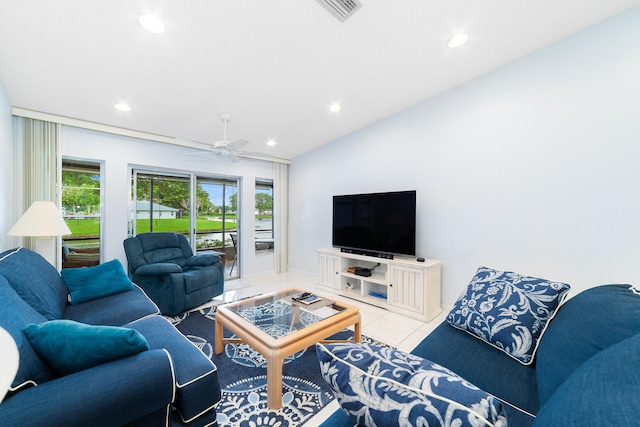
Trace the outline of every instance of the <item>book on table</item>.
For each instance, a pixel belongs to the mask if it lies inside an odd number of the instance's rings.
[[[316,295],[313,294],[308,292],[306,292],[296,296],[292,297],[292,300],[307,305],[309,305],[322,300],[321,298]]]

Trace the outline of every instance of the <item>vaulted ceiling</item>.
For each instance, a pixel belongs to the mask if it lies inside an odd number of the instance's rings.
[[[291,159],[497,68],[640,4],[640,0],[361,0],[362,7],[342,23],[316,0],[103,0],[0,0],[0,78],[14,107],[170,137],[210,144],[223,137],[223,125],[218,116],[222,111],[233,114],[227,131],[230,139],[243,137],[251,141],[244,149]],[[145,31],[138,22],[141,14],[154,14],[164,22],[165,31],[158,34]],[[454,49],[446,44],[455,33],[468,33],[468,42]],[[128,103],[133,110],[124,113],[113,108],[115,103]],[[343,106],[339,113],[327,110],[334,102]],[[272,147],[265,145],[271,139],[278,143]]]

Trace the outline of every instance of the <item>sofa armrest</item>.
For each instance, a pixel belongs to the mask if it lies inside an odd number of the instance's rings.
[[[78,426],[82,425],[105,426],[123,425],[162,410],[169,415],[169,406],[174,399],[175,389],[175,382],[171,359],[165,349],[147,351],[65,376],[19,392],[6,398],[0,405],[0,415],[3,425],[15,425],[41,427],[45,425]]]
[[[207,253],[205,254],[201,254],[192,256],[186,259],[186,266],[207,266],[212,265],[220,261],[220,257],[216,254],[211,254]]]
[[[135,270],[134,274],[144,276],[161,276],[173,273],[182,273],[182,268],[178,264],[172,263],[155,263],[141,266]]]

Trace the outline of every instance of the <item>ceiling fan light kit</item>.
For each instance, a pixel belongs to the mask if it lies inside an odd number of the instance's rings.
[[[223,124],[223,139],[215,141],[213,144],[203,144],[207,147],[206,150],[201,150],[188,154],[190,155],[213,154],[218,158],[235,162],[239,161],[239,156],[243,157],[262,158],[269,158],[273,156],[263,153],[257,153],[253,152],[241,151],[243,147],[250,143],[250,141],[244,138],[238,138],[232,141],[229,141],[228,136],[228,123],[232,120],[232,115],[229,113],[220,113],[219,117]]]

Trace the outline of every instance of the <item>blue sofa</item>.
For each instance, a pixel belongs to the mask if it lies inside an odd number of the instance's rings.
[[[640,293],[630,285],[603,285],[582,291],[562,304],[540,338],[533,363],[524,365],[503,351],[444,321],[411,352],[418,357],[446,367],[465,380],[496,397],[500,403],[509,426],[524,427],[640,426],[640,345]],[[353,426],[355,422],[339,409],[323,423],[323,427]]]
[[[63,271],[62,275],[41,256],[25,248],[16,248],[0,254],[0,326],[9,332],[16,342],[20,355],[19,370],[4,401],[0,405],[0,418],[2,425],[21,426],[182,426],[210,426],[216,423],[215,407],[221,394],[216,367],[202,352],[173,327],[169,321],[160,315],[157,307],[140,288],[129,282],[129,290],[115,292],[122,278],[129,281],[118,260],[93,267]],[[96,351],[97,343],[105,336],[98,334],[115,331],[130,333],[146,343],[147,350],[138,352],[71,372],[58,370],[61,355],[44,353],[25,333],[26,329],[70,324],[99,332],[87,338],[87,345],[67,356],[71,362],[84,362],[81,357],[110,353],[109,348]],[[88,297],[82,288],[77,288],[77,280],[70,289],[63,278],[83,277],[105,285],[104,296]],[[68,350],[62,347],[60,353]]]
[[[184,235],[170,232],[154,232],[152,233],[141,233],[133,237],[126,239],[123,243],[128,263],[129,273],[132,280],[141,287],[158,306],[163,315],[173,316],[202,304],[223,293],[224,289],[224,276],[223,267],[219,256],[215,253],[193,254],[191,246]]]

